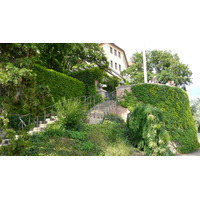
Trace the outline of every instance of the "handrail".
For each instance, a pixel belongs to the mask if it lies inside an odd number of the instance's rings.
[[[88,108],[88,112],[89,111],[91,107],[95,106],[96,104],[100,103],[99,98],[97,95],[93,95],[89,96],[83,96],[75,97],[67,99],[69,101],[74,99],[75,100],[82,101],[80,100],[84,101],[84,106]],[[32,114],[30,113],[23,115],[17,114],[13,114],[9,116],[18,116],[18,118],[16,119],[10,120],[10,122],[14,121],[19,120],[18,126],[19,130],[21,125],[21,129],[22,129],[28,125],[32,124],[31,123],[31,119],[30,118],[34,115],[30,115]],[[45,122],[46,120],[46,116],[48,115],[53,116],[52,113],[47,113],[47,109],[55,107],[57,103],[54,104],[43,108],[43,115],[37,116],[33,119],[33,123],[37,126],[39,125],[39,118],[42,118]],[[107,94],[105,101],[109,99],[114,95],[115,91],[111,92],[112,93]],[[29,117],[27,124],[22,118],[24,118],[25,117]],[[81,99],[82,98],[84,99]]]

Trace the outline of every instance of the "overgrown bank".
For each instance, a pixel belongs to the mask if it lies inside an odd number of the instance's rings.
[[[140,84],[132,86],[132,92],[127,95],[121,103],[124,107],[128,107],[130,110],[134,110],[139,104],[147,105],[149,104],[158,109],[162,112],[163,116],[163,120],[162,125],[169,135],[169,140],[173,146],[178,152],[183,153],[188,153],[194,151],[199,148],[199,143],[197,137],[196,130],[194,122],[189,104],[189,100],[186,92],[180,88],[163,85],[153,84]],[[144,122],[142,122],[136,125],[141,125],[140,130],[144,129],[143,128]],[[143,112],[147,112],[148,110],[143,110]]]
[[[6,146],[0,147],[0,155],[19,156],[105,156],[128,156],[141,155],[143,154],[133,147],[127,139],[126,136],[127,128],[125,122],[120,118],[114,115],[110,115],[106,116],[101,124],[92,125],[86,124],[86,111],[82,107],[81,103],[74,101],[61,101],[57,104],[58,120],[57,122],[48,126],[43,132],[35,134],[31,136],[25,134],[26,130],[22,133],[16,141],[14,137],[10,137],[10,144]],[[12,132],[13,136],[14,136],[15,132]]]

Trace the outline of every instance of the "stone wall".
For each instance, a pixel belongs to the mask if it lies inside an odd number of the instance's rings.
[[[124,92],[126,91],[131,92],[131,89],[132,85],[122,85],[124,86],[120,86],[116,88],[116,97],[119,98],[124,96],[126,94]]]

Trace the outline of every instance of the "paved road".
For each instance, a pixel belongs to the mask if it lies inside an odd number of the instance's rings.
[[[200,156],[200,147],[197,151],[187,154],[180,154],[176,156]],[[198,133],[198,138],[200,143],[200,133]]]

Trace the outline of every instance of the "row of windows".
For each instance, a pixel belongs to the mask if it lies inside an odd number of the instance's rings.
[[[121,73],[121,65],[119,63],[119,69],[117,63],[115,61],[115,69],[120,71]],[[113,61],[111,59],[110,63],[110,65],[113,69]]]
[[[117,56],[117,50],[115,48],[114,51],[114,55]],[[113,53],[113,49],[114,48],[110,47],[110,53]],[[121,53],[118,51],[118,57],[121,58]]]

